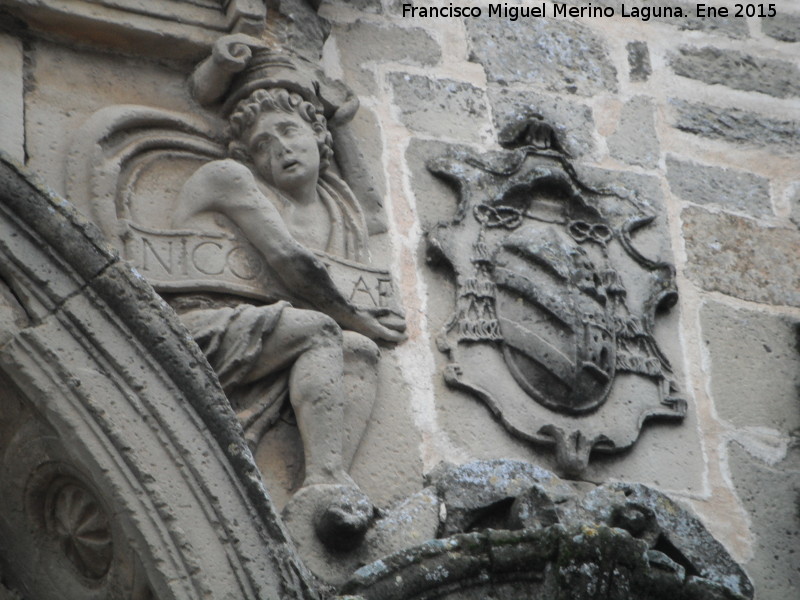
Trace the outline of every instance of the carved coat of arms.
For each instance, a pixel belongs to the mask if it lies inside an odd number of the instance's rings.
[[[526,440],[554,445],[559,466],[567,473],[578,474],[586,467],[592,450],[612,452],[632,445],[645,419],[655,417],[681,419],[686,411],[685,401],[672,397],[671,367],[652,334],[657,313],[675,303],[674,268],[668,263],[648,258],[632,238],[650,225],[656,216],[628,193],[594,190],[580,181],[546,125],[532,122],[537,139],[517,144],[515,149],[480,156],[459,150],[428,164],[433,173],[453,182],[461,194],[455,217],[429,231],[430,247],[451,265],[456,275],[457,293],[455,311],[439,337],[439,346],[451,359],[444,376],[449,385],[469,391],[483,400],[511,433]]]

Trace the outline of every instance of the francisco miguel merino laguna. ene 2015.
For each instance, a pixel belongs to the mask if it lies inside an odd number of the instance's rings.
[[[601,7],[590,4],[581,7],[569,6],[563,3],[553,3],[552,8],[552,15],[548,15],[547,4],[543,2],[537,5],[520,6],[503,3],[490,3],[486,13],[488,17],[503,18],[513,21],[523,18],[566,17],[588,17],[597,18],[617,16],[616,10],[609,6]],[[452,4],[440,7],[418,7],[405,3],[402,7],[402,17],[437,18],[459,18],[463,17],[476,18],[484,16],[483,8],[475,6],[461,6]],[[697,4],[695,10],[696,16],[701,18],[710,17],[745,16],[776,17],[775,4],[736,4],[734,8],[712,6],[704,4]],[[619,15],[624,18],[637,18],[643,21],[661,17],[672,18],[692,17],[685,8],[680,6],[637,6],[627,7],[622,3]]]

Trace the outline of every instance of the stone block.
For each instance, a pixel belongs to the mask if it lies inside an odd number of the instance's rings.
[[[394,92],[394,99],[402,122],[411,129],[418,132],[465,141],[480,141],[482,132],[488,124],[488,112],[484,92],[471,84],[448,79],[433,79],[423,76],[400,73],[391,73],[386,77]]]
[[[349,0],[341,3],[344,4],[355,10],[371,13],[383,13],[383,4],[381,0]]]
[[[629,164],[636,165],[649,169],[656,168],[660,155],[660,148],[655,125],[655,107],[652,100],[643,96],[637,96],[626,103],[623,108],[619,124],[615,132],[608,138],[608,146],[611,156]]]
[[[798,566],[798,552],[800,548],[800,444],[795,445],[783,461],[775,465],[770,466],[751,456],[736,441],[728,444],[728,460],[735,489],[749,514],[755,539],[754,557],[743,565],[753,580],[757,596],[761,599],[786,599],[795,597],[800,586],[800,570]]]
[[[24,139],[24,95],[23,51],[21,41],[9,35],[0,34],[0,150],[15,160],[23,162],[25,158]]]
[[[500,83],[532,83],[550,90],[588,96],[601,92],[617,90],[617,72],[610,59],[604,41],[589,28],[571,19],[563,20],[530,19],[526,21],[517,21],[512,26],[504,19],[465,19],[471,51],[469,60],[483,65],[489,81]]]
[[[762,31],[765,35],[784,42],[800,42],[800,15],[794,14],[787,14],[781,13],[779,18],[762,18],[761,23]]]
[[[779,305],[800,306],[800,233],[795,229],[761,226],[752,220],[724,213],[715,214],[699,208],[689,207],[682,211],[683,231],[688,261],[687,275],[703,289],[715,291],[753,301]]]
[[[441,57],[441,51],[437,43],[427,32],[420,28],[403,28],[392,26],[386,26],[358,21],[350,24],[334,27],[334,35],[344,70],[348,75],[348,83],[357,93],[369,95],[375,93],[377,86],[374,75],[363,66],[373,62],[396,62],[424,66],[430,66],[438,63]]]
[[[646,42],[640,41],[631,41],[626,46],[628,54],[628,62],[630,69],[629,75],[630,81],[635,82],[646,81],[652,73],[652,69],[650,60],[649,49]]]
[[[651,11],[648,23],[661,23],[675,26],[682,30],[699,31],[724,35],[731,38],[740,39],[750,37],[745,19],[731,17],[697,17],[696,3],[681,1],[675,1],[667,3],[653,3],[648,0],[574,0],[572,4],[587,6],[609,6],[615,9],[617,15],[621,15],[623,3],[627,14],[631,14],[634,7],[638,9],[649,8]],[[674,16],[677,11],[673,10],[672,16],[665,15],[657,16],[655,9],[669,6],[674,9],[680,8],[683,17]]]
[[[386,208],[384,202],[386,195],[386,186],[382,161],[383,145],[380,124],[374,112],[365,106],[361,106],[350,124],[350,129],[358,143],[356,147],[350,149],[351,154],[357,152],[365,168],[364,175],[365,184],[362,189],[354,190],[364,209],[369,233],[376,234],[387,231],[387,223]]]
[[[777,151],[800,152],[800,121],[775,118],[736,108],[726,108],[700,103],[696,103],[673,98],[669,100],[675,111],[674,125],[677,129],[711,139],[715,139],[761,147],[770,147]]]
[[[581,180],[594,189],[604,190],[639,203],[648,212],[659,215],[659,218],[664,218],[666,209],[664,195],[658,178],[651,175],[599,168],[586,165],[578,165],[576,169]],[[664,231],[667,225],[663,225]]]
[[[759,92],[780,98],[797,97],[800,93],[800,68],[795,64],[788,61],[758,57],[733,50],[726,50],[707,46],[702,48],[686,47],[679,48],[678,53],[670,55],[670,65],[676,74],[712,85],[717,84],[740,90]]]
[[[314,62],[320,58],[323,46],[330,33],[331,27],[329,22],[317,14],[317,9],[305,0],[280,0],[274,8],[270,8],[268,18],[270,25],[270,35],[278,44],[290,47],[297,54]]]
[[[788,193],[790,208],[790,220],[800,229],[800,181],[795,181],[790,187]]]
[[[106,106],[117,104],[136,104],[180,111],[198,110],[189,97],[185,73],[155,63],[103,53],[70,49],[45,42],[36,42],[31,52],[31,65],[30,87],[26,96],[26,141],[30,158],[27,166],[56,191],[64,194],[64,159],[72,148],[72,135],[92,113]]]
[[[673,156],[668,156],[666,161],[667,169],[667,177],[672,193],[685,200],[701,204],[707,204],[742,212],[755,216],[772,216],[769,179],[745,171],[704,165],[679,159]]]
[[[499,132],[513,123],[521,122],[535,114],[541,115],[555,129],[558,140],[572,157],[590,155],[597,149],[593,134],[595,125],[591,108],[575,100],[555,95],[549,96],[530,91],[509,90],[508,88],[492,85],[489,89],[489,97],[492,108],[494,125]]]
[[[709,301],[701,309],[701,323],[705,347],[711,358],[711,392],[718,415],[738,427],[759,426],[779,430],[786,434],[800,427],[800,401],[797,396],[800,384],[800,320],[735,308]]]

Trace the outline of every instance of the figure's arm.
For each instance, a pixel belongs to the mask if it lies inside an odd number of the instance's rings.
[[[196,172],[187,182],[182,192],[180,206],[175,218],[186,218],[203,211],[221,212],[240,228],[250,243],[260,252],[271,268],[291,291],[334,319],[344,328],[356,331],[374,339],[396,342],[405,338],[400,331],[384,326],[378,319],[378,315],[352,305],[339,291],[323,263],[310,251],[294,239],[274,205],[262,192],[250,170],[245,166],[232,160],[223,160],[207,164]]]

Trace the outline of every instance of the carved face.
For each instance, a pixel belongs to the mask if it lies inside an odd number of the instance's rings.
[[[288,113],[281,111],[269,111],[261,114],[249,133],[248,148],[257,172],[269,183],[290,196],[311,183],[315,184],[319,176],[320,166],[319,144],[324,141],[311,125],[296,113]]]

